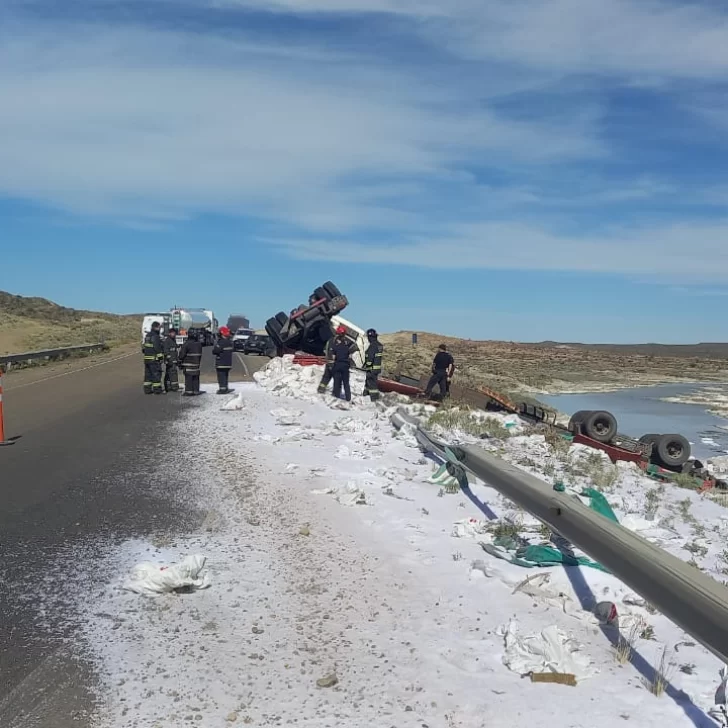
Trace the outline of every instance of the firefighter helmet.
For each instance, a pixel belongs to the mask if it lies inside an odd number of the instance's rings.
[[[376,330],[372,328],[369,328],[366,333],[367,337],[372,338],[376,338],[378,335]]]

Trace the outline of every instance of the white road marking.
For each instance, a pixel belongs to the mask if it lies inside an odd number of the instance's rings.
[[[21,385],[10,387],[5,387],[10,391],[14,391],[19,389],[66,376],[89,370],[100,366],[122,360],[134,356],[139,356],[139,353],[133,352],[116,358],[84,367],[83,368],[55,375]]]
[[[242,355],[238,352],[237,354],[238,358],[242,365],[245,373],[245,377],[252,378],[245,361],[243,355]]]

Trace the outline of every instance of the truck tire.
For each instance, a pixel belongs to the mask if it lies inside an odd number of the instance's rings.
[[[582,424],[592,413],[592,411],[582,410],[574,413],[569,420],[568,429],[572,434],[584,434]]]
[[[618,426],[616,418],[610,413],[606,411],[592,411],[582,423],[582,431],[584,435],[598,442],[606,444],[611,442],[618,432]]]
[[[644,435],[639,438],[640,443],[653,446],[650,455],[650,460],[656,459],[657,453],[657,442],[662,435],[653,433],[649,433]]]
[[[280,328],[284,327],[287,323],[288,321],[288,317],[284,312],[280,312],[276,314],[275,319],[280,324]]]
[[[639,438],[639,442],[645,444],[655,444],[662,435],[652,433],[650,434],[645,434]]]
[[[267,333],[271,339],[271,340],[277,349],[282,347],[283,343],[280,334],[282,326],[279,320],[275,317],[267,320],[265,327]]]
[[[686,438],[678,434],[668,434],[661,436],[657,443],[657,454],[661,462],[668,468],[681,468],[689,459],[691,452],[690,444]]]
[[[348,300],[343,296],[338,296],[331,299],[329,303],[329,308],[333,315],[338,313],[344,309],[348,304]]]
[[[324,299],[327,300],[331,298],[331,297],[323,287],[319,287],[314,290],[313,295],[314,299],[317,301]]]
[[[324,319],[324,316],[319,308],[310,308],[305,310],[302,314],[297,320],[303,322],[307,327],[318,320]]]
[[[336,298],[342,296],[340,289],[334,284],[330,281],[325,282],[321,288],[327,293],[329,298]]]

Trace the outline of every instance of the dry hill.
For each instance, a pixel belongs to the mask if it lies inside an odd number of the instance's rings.
[[[103,340],[112,345],[135,340],[140,336],[141,317],[137,315],[119,315],[80,310],[64,307],[44,298],[19,296],[0,291],[0,354],[13,353],[78,344],[93,343]]]
[[[510,342],[466,340],[419,332],[417,346],[411,344],[412,332],[399,332],[380,337],[385,346],[385,368],[389,374],[406,374],[417,377],[428,373],[438,344],[446,343],[457,362],[457,383],[467,386],[485,385],[511,394],[522,393],[593,391],[673,382],[728,381],[728,359],[718,357],[718,352],[728,354],[728,345],[718,344],[673,347],[650,344],[639,346],[612,346],[566,345],[549,342],[538,344],[522,344]]]

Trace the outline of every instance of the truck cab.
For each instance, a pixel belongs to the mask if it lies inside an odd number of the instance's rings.
[[[340,326],[346,327],[346,337],[356,345],[356,349],[352,356],[352,362],[356,368],[362,369],[364,365],[368,343],[365,331],[360,328],[356,325],[340,316],[336,315],[331,317],[331,323],[334,330]]]

